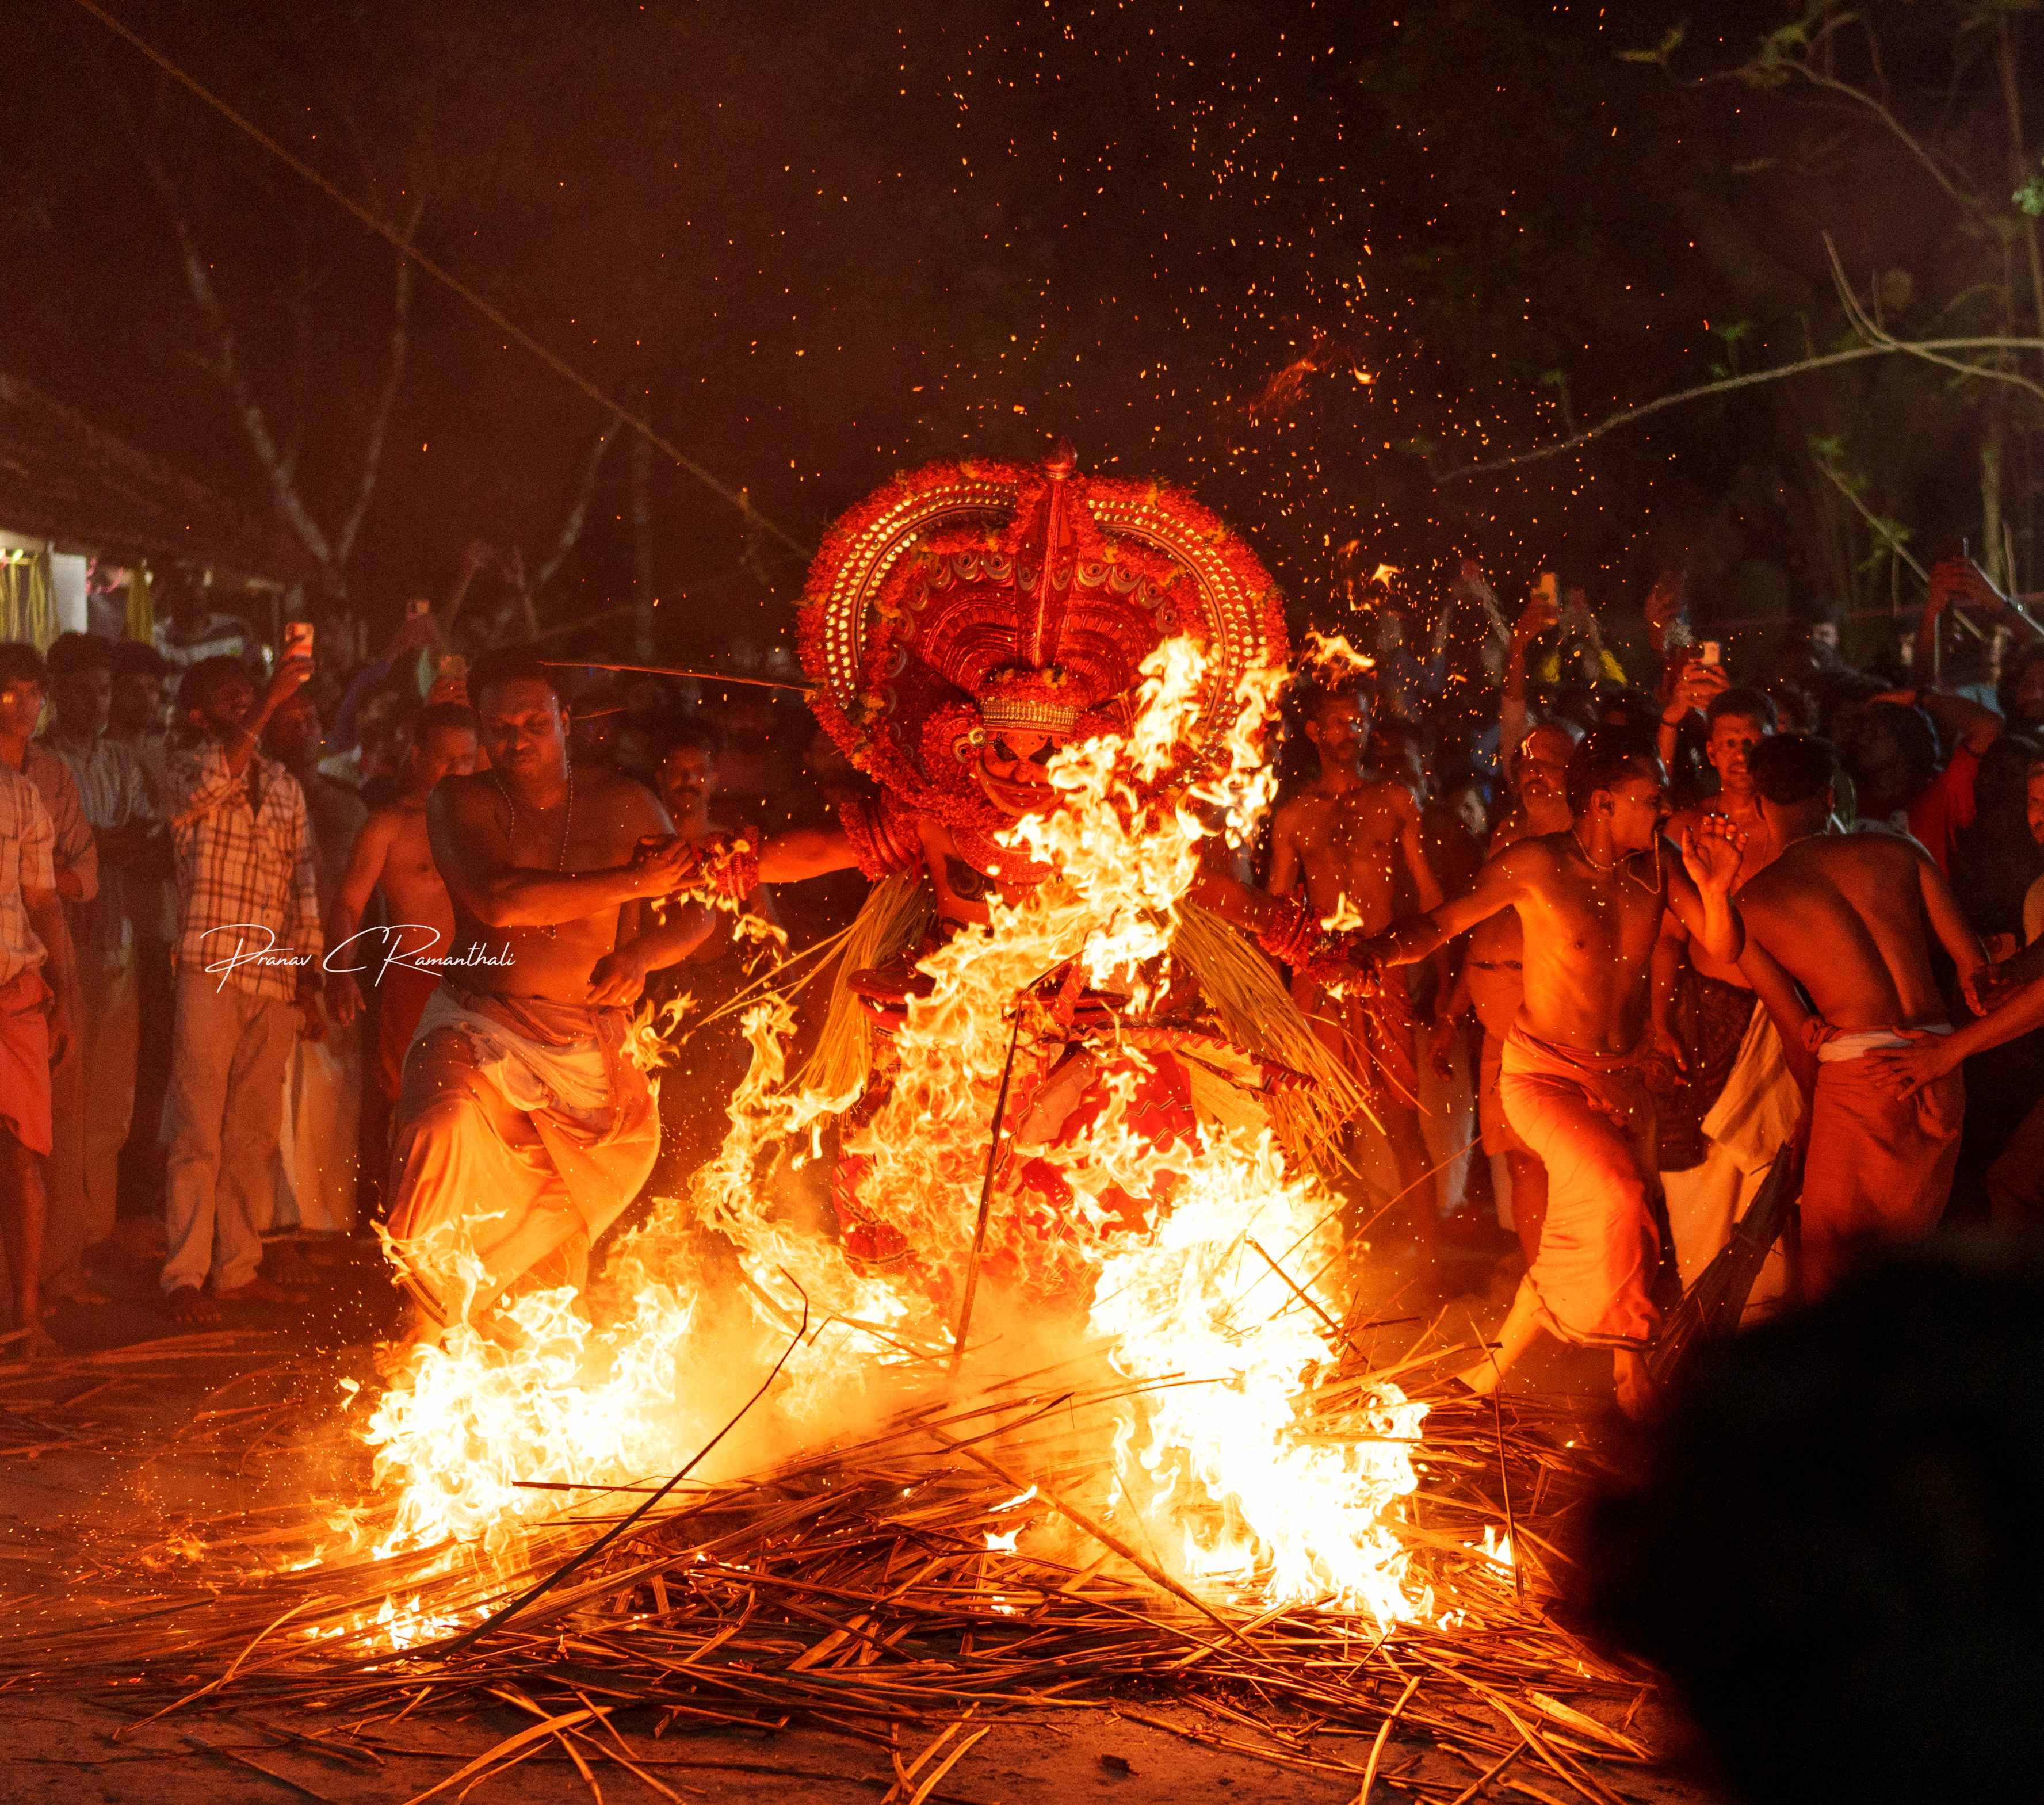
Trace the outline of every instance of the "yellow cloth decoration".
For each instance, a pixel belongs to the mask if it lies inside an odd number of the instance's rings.
[[[27,641],[40,651],[47,648],[56,632],[53,590],[47,551],[29,555],[10,555],[0,565],[0,639]]]
[[[154,643],[154,620],[151,580],[146,566],[139,564],[131,568],[127,593],[125,629],[128,638],[146,643]]]

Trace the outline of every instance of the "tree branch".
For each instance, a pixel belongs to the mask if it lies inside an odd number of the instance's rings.
[[[1516,467],[1569,451],[1609,432],[1689,401],[1781,380],[1821,369],[1875,357],[1906,353],[1939,361],[1930,354],[1945,351],[2001,349],[2044,351],[2044,338],[1993,336],[1865,344],[1800,359],[1790,364],[1718,379],[1617,411],[1581,431],[1522,452],[1444,470],[1427,459],[1429,472],[1438,483]],[[1981,366],[1956,365],[1970,376],[2011,380],[2028,388],[2037,386],[2011,373]]]
[[[386,373],[371,418],[355,502],[336,536],[336,561],[344,568],[369,507],[380,473],[380,463],[390,421],[406,367],[409,348],[409,314],[413,283],[413,268],[409,255],[401,253],[397,263],[392,332]],[[403,231],[404,245],[409,247],[420,223],[425,203],[422,197],[415,200]]]
[[[1895,136],[1956,204],[1975,215],[1986,210],[1980,198],[1961,190],[1942,167],[1932,151],[1907,129],[1881,100],[1850,83],[1818,71],[1804,55],[1788,65],[1815,87],[1842,97],[1871,113],[1883,127]],[[1827,27],[1825,36],[1835,27]]]
[[[1823,237],[1841,304],[1854,330],[1874,347],[1908,353],[1934,365],[1968,376],[2001,380],[2025,390],[2044,401],[2044,386],[2015,370],[1968,363],[1938,353],[1929,343],[1918,343],[1896,339],[1869,316],[1850,286],[1829,234]],[[2044,341],[2027,340],[2030,348],[2044,350]]]
[[[344,581],[328,539],[303,503],[265,413],[240,367],[235,336],[169,175],[153,154],[144,153],[144,164],[163,199],[179,246],[188,287],[217,344],[215,369],[236,407],[252,448],[268,478],[279,513],[323,570],[329,590],[337,595],[344,593]]]
[[[553,552],[536,573],[530,588],[534,593],[544,590],[558,572],[577,543],[585,524],[602,461],[617,428],[614,421],[602,428],[586,456],[578,490]]]

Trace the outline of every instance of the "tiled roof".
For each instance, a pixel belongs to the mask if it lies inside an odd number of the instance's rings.
[[[281,526],[264,521],[158,459],[106,432],[19,378],[0,371],[0,530],[56,541],[61,547],[166,565],[184,561],[240,577],[290,583],[317,580],[317,566]]]

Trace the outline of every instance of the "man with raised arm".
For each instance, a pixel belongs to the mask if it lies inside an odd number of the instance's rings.
[[[1941,870],[1915,840],[1892,832],[1826,833],[1837,763],[1823,741],[1795,734],[1765,741],[1750,755],[1754,782],[1768,828],[1780,850],[1774,861],[1738,893],[1750,935],[1740,964],[1771,1014],[1809,1100],[1808,1148],[1800,1208],[1804,1284],[1812,1292],[1827,1288],[1862,1242],[1914,1239],[1934,1227],[1949,1198],[1964,1108],[1964,1083],[1955,1066],[1903,1097],[1876,1053],[1908,1045],[1913,1034],[1949,1035],[1948,1011],[1931,970],[1933,936],[1952,958],[1967,1001],[1976,1008],[1986,957]]]
[[[1283,900],[1301,890],[1316,920],[1343,916],[1349,927],[1367,935],[1382,931],[1395,918],[1397,869],[1402,861],[1421,909],[1437,908],[1443,897],[1423,843],[1420,806],[1410,785],[1397,778],[1367,778],[1360,768],[1370,739],[1369,704],[1352,684],[1310,688],[1304,699],[1304,731],[1320,760],[1316,778],[1279,806],[1274,816],[1269,892]],[[1367,997],[1330,989],[1306,970],[1293,977],[1293,997],[1322,1041],[1360,1083],[1388,1143],[1395,1170],[1395,1195],[1416,1227],[1412,1243],[1423,1258],[1434,1256],[1437,1215],[1428,1177],[1431,1163],[1419,1116],[1416,1024],[1409,993],[1402,981],[1374,988]]]
[[[1643,1355],[1658,1321],[1649,1292],[1658,1262],[1653,1108],[1642,1070],[1647,1036],[1650,958],[1669,911],[1719,959],[1737,957],[1743,930],[1730,900],[1744,836],[1720,817],[1699,821],[1673,858],[1662,838],[1666,781],[1657,757],[1607,732],[1589,735],[1570,758],[1567,789],[1574,820],[1567,831],[1521,840],[1485,867],[1473,892],[1385,935],[1362,950],[1387,966],[1413,962],[1503,909],[1516,908],[1523,924],[1523,1000],[1504,1049],[1500,1087],[1508,1120],[1546,1166],[1550,1189],[1540,1242],[1493,1353],[1461,1377],[1473,1390],[1489,1392],[1543,1328],[1574,1343],[1612,1347],[1618,1400],[1628,1414],[1642,1411],[1650,1396]]]
[[[580,1286],[591,1246],[639,1192],[657,1154],[659,1128],[648,1081],[626,1050],[631,1012],[645,973],[683,955],[708,930],[700,906],[674,903],[659,922],[649,904],[669,897],[691,869],[692,854],[644,786],[610,770],[577,770],[569,761],[567,713],[552,668],[517,647],[480,659],[469,680],[490,770],[444,778],[432,791],[425,811],[432,853],[452,900],[452,946],[405,1059],[394,1141],[390,1241],[402,1279],[433,1326],[482,1316],[518,1282]]]

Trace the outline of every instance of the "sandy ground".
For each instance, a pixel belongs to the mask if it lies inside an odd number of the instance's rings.
[[[409,1801],[427,1793],[524,1722],[509,1709],[460,1719],[413,1718],[382,1729],[376,1753],[345,1758],[318,1745],[335,1728],[332,1718],[263,1711],[138,1722],[102,1692],[40,1685],[0,1692],[0,1801],[159,1802],[244,1800]],[[1273,1757],[1366,1762],[1367,1745],[1344,1739],[1285,1749],[1224,1719],[1133,1701],[1126,1708],[1180,1726],[1193,1740],[1107,1709],[1074,1709],[1035,1720],[997,1722],[941,1779],[928,1799],[990,1805],[1077,1805],[1077,1802],[1354,1800],[1354,1774],[1278,1765]],[[778,1732],[675,1732],[659,1741],[627,1730],[624,1743],[646,1780],[609,1766],[587,1782],[563,1756],[548,1751],[484,1782],[472,1796],[483,1801],[816,1799],[903,1801],[887,1749],[792,1727]],[[203,1384],[153,1400],[162,1432],[118,1454],[54,1446],[29,1454],[0,1445],[0,1588],[12,1595],[34,1584],[35,1552],[58,1538],[79,1546],[217,1497],[224,1477],[218,1452],[173,1441],[199,1405]],[[394,1307],[365,1244],[355,1244],[350,1261],[304,1308],[247,1306],[224,1326],[244,1333],[236,1355],[252,1373],[312,1350],[330,1353],[336,1371],[363,1361],[364,1345],[387,1325]],[[66,1309],[53,1327],[72,1352],[116,1347],[167,1334],[144,1267],[111,1273],[114,1303]],[[1529,1362],[1516,1382],[1578,1396],[1593,1425],[1608,1406],[1609,1374],[1604,1361],[1549,1350]],[[1458,1255],[1458,1278],[1472,1288],[1455,1307],[1487,1327],[1500,1315],[1516,1273],[1489,1247]],[[1393,1738],[1384,1751],[1383,1773],[1470,1786],[1481,1777],[1459,1759]],[[1662,1769],[1604,1770],[1622,1798],[1701,1803],[1711,1795]],[[1571,1800],[1581,1796],[1554,1773],[1522,1760],[1503,1777],[1520,1785],[1475,1795]],[[226,1477],[245,1499],[306,1481],[257,1465]],[[1680,1734],[1658,1720],[1635,1727],[1666,1746]],[[1379,1799],[1413,1796],[1379,1784]],[[437,1796],[456,1798],[465,1779]]]

